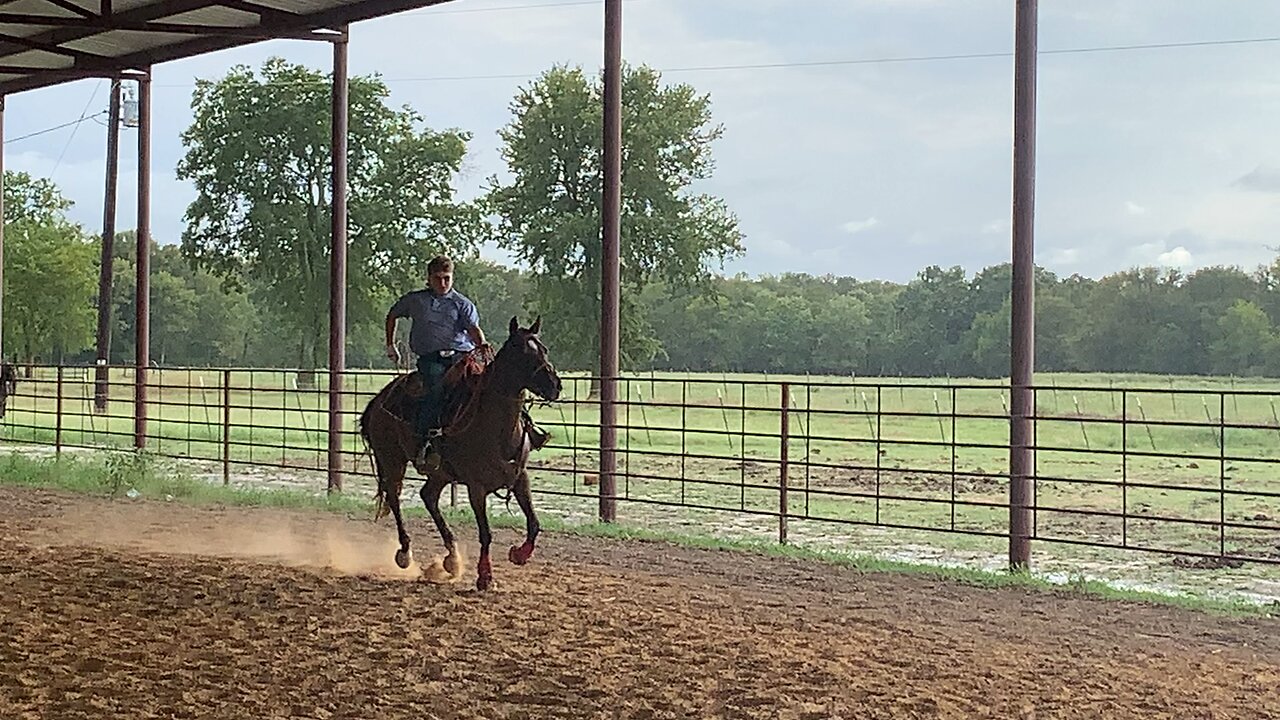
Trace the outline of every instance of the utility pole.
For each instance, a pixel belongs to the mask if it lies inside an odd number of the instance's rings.
[[[117,78],[111,81],[107,143],[107,154],[101,256],[98,298],[97,346],[94,401],[95,412],[106,413],[109,395],[109,362],[111,338],[111,322],[114,244],[115,230],[119,150],[119,127],[120,121],[121,81]]]

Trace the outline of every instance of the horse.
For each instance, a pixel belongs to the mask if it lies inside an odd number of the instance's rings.
[[[438,462],[427,468],[420,495],[448,552],[443,568],[452,576],[457,575],[458,561],[455,539],[438,507],[442,489],[456,480],[465,485],[477,524],[481,549],[477,567],[476,589],[484,591],[493,584],[489,552],[491,537],[486,510],[487,495],[503,490],[515,497],[526,519],[526,537],[523,545],[510,547],[509,560],[523,566],[532,555],[540,526],[532,504],[526,462],[534,446],[522,412],[526,390],[548,402],[559,399],[563,383],[547,356],[547,349],[539,337],[541,316],[528,328],[520,328],[515,316],[510,321],[508,338],[495,355],[486,345],[476,349],[452,366],[444,380],[446,390],[445,425],[433,444]],[[370,400],[360,417],[360,432],[373,457],[377,481],[375,521],[384,517],[388,508],[394,517],[400,543],[394,559],[402,570],[410,565],[410,538],[406,532],[400,506],[400,494],[408,466],[417,450],[412,418],[425,389],[419,374],[414,372],[395,378]]]
[[[8,398],[16,393],[17,381],[17,374],[13,365],[7,361],[0,363],[0,419],[6,415]]]

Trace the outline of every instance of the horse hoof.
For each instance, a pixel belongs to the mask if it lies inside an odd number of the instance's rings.
[[[509,550],[509,561],[516,565],[523,565],[527,563],[533,553],[533,547],[526,544],[519,546],[511,546]]]
[[[456,556],[452,554],[446,556],[443,562],[443,566],[446,572],[450,575],[456,575],[458,571],[458,562]]]
[[[492,576],[482,576],[477,577],[476,586],[478,591],[488,591],[492,586]]]
[[[400,569],[406,569],[410,566],[411,556],[409,550],[397,550],[395,554],[395,562]]]

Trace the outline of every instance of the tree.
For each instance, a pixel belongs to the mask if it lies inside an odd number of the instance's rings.
[[[1260,374],[1265,370],[1280,341],[1269,319],[1263,310],[1253,302],[1238,298],[1217,320],[1218,332],[1210,347],[1210,353],[1214,371],[1220,373]]]
[[[30,363],[39,358],[54,360],[65,354],[79,352],[92,341],[95,318],[93,303],[96,291],[97,254],[94,243],[85,238],[78,227],[69,223],[58,214],[48,216],[46,220],[32,219],[43,215],[39,212],[32,216],[22,219],[6,229],[6,272],[4,292],[5,323],[4,328],[4,346],[17,350]]]
[[[71,201],[65,198],[57,187],[50,179],[34,177],[25,172],[5,171],[3,175],[3,215],[6,226],[12,226],[24,221],[50,225],[67,222],[64,214],[72,205]]]
[[[505,183],[491,177],[487,203],[497,218],[499,242],[532,269],[531,304],[545,315],[545,333],[565,367],[594,367],[598,359],[601,273],[602,123],[602,83],[598,80],[589,82],[581,69],[556,66],[519,91],[512,103],[513,120],[499,132],[510,177]],[[648,364],[661,348],[652,325],[634,299],[652,282],[661,281],[674,290],[711,290],[710,262],[735,256],[743,250],[737,221],[720,199],[690,191],[690,184],[712,175],[711,145],[724,130],[711,124],[710,98],[686,84],[664,86],[656,70],[624,68],[622,87],[623,164],[621,234],[622,321],[621,342],[624,367]]]
[[[72,204],[51,180],[32,176],[24,172],[5,171],[3,181],[4,220],[6,227],[4,306],[5,310],[4,346],[16,350],[30,362],[41,357],[48,359],[78,352],[90,342],[94,325],[93,303],[96,287],[97,260],[94,245],[64,214]]]
[[[193,93],[194,122],[181,136],[186,150],[176,176],[193,181],[198,195],[187,211],[181,247],[188,258],[233,284],[255,283],[268,294],[279,321],[267,329],[275,346],[290,345],[302,367],[318,367],[328,330],[331,188],[330,79],[321,73],[273,57],[264,64],[260,75],[240,65],[218,81],[199,80]],[[423,118],[409,108],[394,109],[387,104],[389,90],[377,76],[350,79],[348,304],[349,324],[377,321],[386,309],[376,303],[385,293],[420,285],[426,259],[441,251],[464,256],[474,251],[482,224],[477,207],[454,202],[451,180],[459,172],[470,134],[418,128]]]

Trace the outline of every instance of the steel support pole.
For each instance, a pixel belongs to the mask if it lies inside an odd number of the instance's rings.
[[[600,333],[601,408],[600,413],[599,501],[600,520],[612,523],[616,518],[617,379],[619,374],[621,159],[622,151],[621,88],[622,0],[605,0],[603,146],[602,279]]]
[[[1033,446],[1034,394],[1032,389],[1034,365],[1034,232],[1037,36],[1037,0],[1016,0],[1015,45],[1012,231],[1012,271],[1010,450],[1010,490],[1009,557],[1011,569],[1022,570],[1029,569],[1031,556],[1031,513],[1034,466]]]
[[[331,237],[328,420],[328,493],[334,493],[342,491],[342,437],[343,374],[345,370],[347,242],[348,98],[348,38],[344,27],[342,37],[333,41],[332,114],[331,122],[332,138]]]
[[[3,351],[3,311],[4,277],[4,214],[3,191],[4,184],[3,177],[4,173],[3,152],[0,150],[0,360],[4,358]],[[0,148],[3,148],[4,136],[4,124],[5,96],[0,95]]]
[[[121,91],[121,82],[118,78],[112,80],[110,93],[105,188],[98,298],[97,349],[95,375],[94,407],[96,412],[106,412],[109,396],[109,372],[108,367],[110,352],[114,241],[115,232],[119,151],[119,135]]]
[[[145,448],[147,429],[147,383],[150,354],[149,322],[150,316],[150,257],[151,225],[150,208],[151,172],[151,69],[146,67],[146,73],[138,77],[138,127],[136,248],[135,363],[135,448]]]

